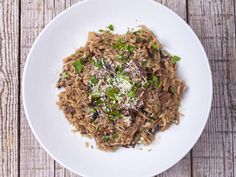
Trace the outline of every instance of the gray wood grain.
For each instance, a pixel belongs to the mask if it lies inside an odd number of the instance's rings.
[[[18,175],[18,159],[19,155],[18,150],[18,141],[19,143],[18,134],[18,105],[19,79],[18,75],[19,69],[19,52],[18,47],[19,33],[18,29],[19,17],[19,7],[17,1],[10,0],[8,1],[0,1],[0,177],[13,177]]]
[[[24,112],[22,107],[21,111],[20,132],[20,177],[50,177],[54,176],[54,160],[50,158],[47,154],[39,145],[32,133],[27,122]],[[22,0],[21,3],[21,62],[21,75],[23,70],[24,64],[28,53],[34,41],[38,35],[45,25],[45,18],[47,19],[49,15],[44,13],[45,9],[45,5],[44,1],[38,0],[30,1],[32,0]]]
[[[194,177],[199,177],[203,176],[212,177],[235,177],[235,165],[234,161],[235,157],[233,143],[235,139],[235,126],[233,126],[233,121],[235,122],[235,97],[236,96],[235,87],[236,76],[235,69],[236,64],[235,41],[235,18],[234,13],[235,1],[231,0],[214,1],[208,0],[189,0],[189,22],[191,26],[200,38],[205,48],[209,58],[213,76],[214,84],[214,95],[212,109],[207,125],[200,139],[193,149],[193,169],[192,173]]]

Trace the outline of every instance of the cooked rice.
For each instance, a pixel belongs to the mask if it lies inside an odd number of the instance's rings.
[[[178,110],[183,92],[185,88],[184,82],[177,76],[177,67],[176,63],[180,58],[176,56],[172,56],[165,50],[151,31],[144,26],[142,26],[137,30],[128,31],[125,35],[113,34],[113,27],[96,33],[91,31],[88,35],[88,40],[84,47],[79,48],[75,53],[64,59],[63,69],[56,87],[63,89],[59,95],[58,105],[63,111],[67,119],[75,128],[79,132],[83,135],[94,138],[99,149],[107,151],[113,151],[120,147],[133,147],[137,144],[142,144],[147,145],[154,141],[156,131],[162,131],[168,128],[171,124],[179,122],[180,114]]]

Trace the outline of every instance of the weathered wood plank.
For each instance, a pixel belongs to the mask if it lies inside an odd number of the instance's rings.
[[[234,54],[232,55],[234,56],[233,61],[230,61],[229,64],[230,69],[229,76],[229,87],[230,105],[230,109],[232,113],[232,118],[233,134],[232,140],[233,146],[233,163],[234,167],[233,171],[234,177],[236,174],[236,55],[236,37],[235,37],[233,41],[229,42],[232,44],[233,42],[233,49],[235,50],[232,50]],[[236,29],[236,1],[234,1],[234,26]],[[235,28],[235,33],[234,35],[236,36],[236,30]]]
[[[234,0],[223,0],[221,1],[217,0],[213,1],[209,0],[189,0],[189,21],[190,25],[200,38],[205,48],[209,58],[212,70],[214,85],[214,90],[213,107],[206,127],[203,134],[198,142],[193,149],[193,176],[198,177],[204,176],[211,177],[231,177],[235,176],[234,169],[234,158],[235,158],[233,146],[233,139],[235,135],[232,122],[235,118],[235,113],[233,117],[233,107],[235,104],[235,82],[236,78],[235,69],[236,61],[235,42]]]
[[[17,1],[10,0],[8,1],[0,1],[0,177],[14,177],[18,175],[18,156],[19,158],[18,149],[18,136],[19,132],[18,121],[18,111],[19,101],[18,97],[19,87],[19,79],[18,75],[19,69],[19,53],[18,49],[19,45],[19,7]]]
[[[21,112],[21,120],[20,124],[21,128],[20,135],[20,177],[40,177],[45,176],[49,177],[54,176],[54,161],[47,154],[39,145],[28,125],[24,112],[22,107]],[[42,30],[48,17],[44,15],[45,8],[44,1],[38,0],[30,1],[32,0],[22,0],[21,3],[21,67],[23,72],[24,63],[30,48],[41,30]]]

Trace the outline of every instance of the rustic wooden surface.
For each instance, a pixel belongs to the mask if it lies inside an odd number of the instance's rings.
[[[199,140],[190,152],[178,163],[173,167],[157,177],[235,177],[236,175],[236,108],[236,40],[235,36],[236,14],[236,4],[235,0],[157,0],[170,8],[182,17],[193,29],[200,39],[206,51],[209,58],[213,76],[214,84],[214,94],[211,113],[205,129]],[[59,13],[80,0],[0,0],[0,177],[79,177],[57,163],[41,148],[32,133],[27,123],[22,105],[21,94],[21,79],[26,57],[33,42],[45,25]]]

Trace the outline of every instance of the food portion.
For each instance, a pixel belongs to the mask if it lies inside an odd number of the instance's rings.
[[[56,87],[63,89],[59,95],[58,105],[64,112],[66,119],[82,134],[94,138],[99,149],[107,151],[113,151],[121,147],[133,147],[138,144],[148,145],[154,140],[156,132],[166,130],[172,123],[178,123],[180,115],[178,110],[180,105],[181,98],[185,88],[185,84],[177,75],[177,62],[181,59],[177,56],[171,56],[161,45],[154,34],[145,26],[141,26],[136,30],[129,30],[126,34],[122,35],[113,33],[114,27],[110,25],[104,30],[99,30],[99,32],[90,32],[88,35],[88,40],[84,47],[79,48],[75,53],[64,59],[63,71],[61,73]]]

